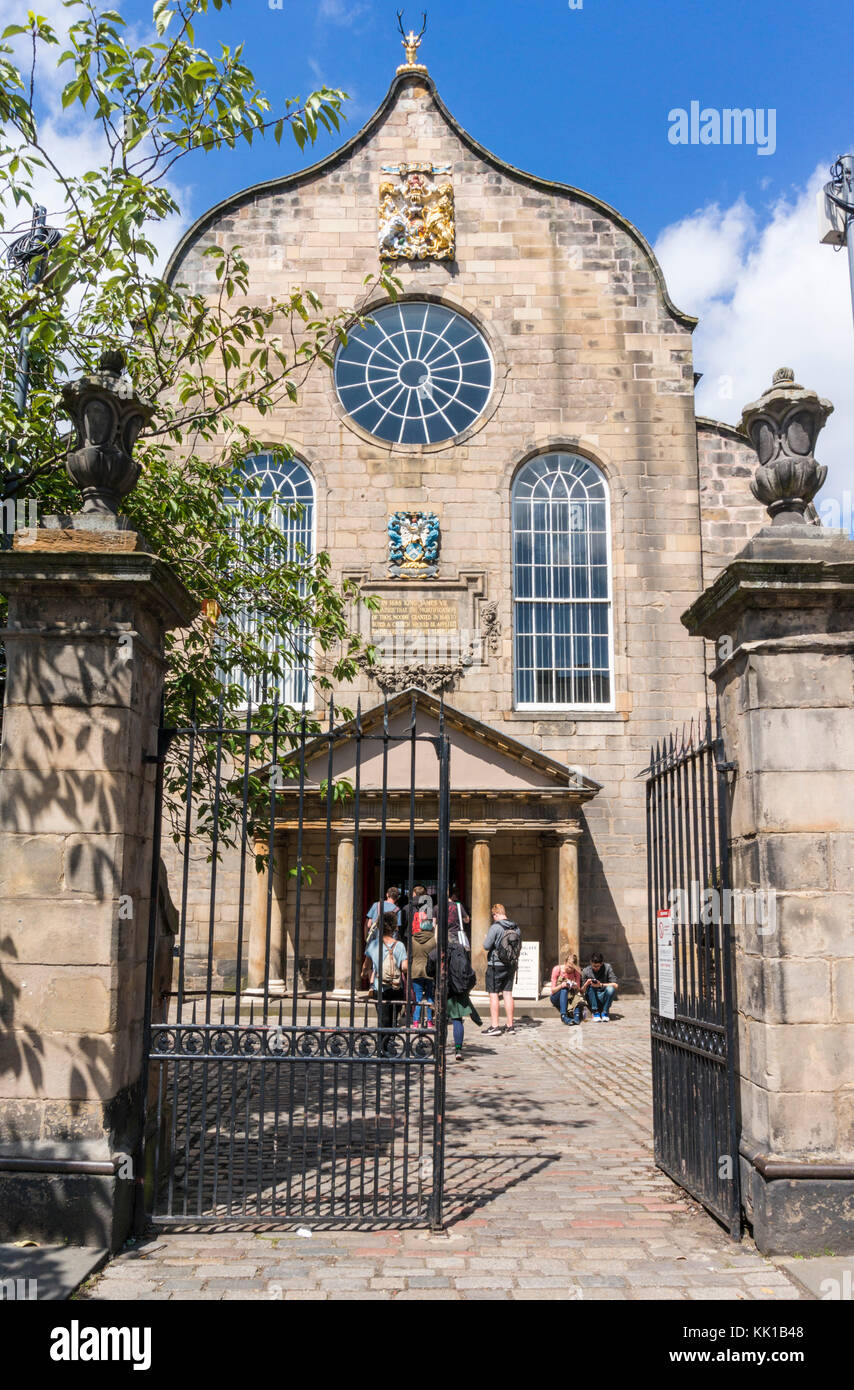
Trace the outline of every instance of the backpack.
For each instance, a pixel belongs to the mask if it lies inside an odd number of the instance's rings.
[[[401,972],[394,955],[394,946],[388,948],[383,941],[381,948],[383,952],[382,977],[382,984],[383,988],[399,989],[402,982]]]
[[[475,985],[477,976],[464,949],[457,945],[451,944],[448,950],[448,988],[450,993],[456,995],[465,995]]]
[[[518,965],[522,943],[521,933],[516,923],[508,923],[504,930],[503,936],[495,949],[499,960],[504,967],[515,972]]]

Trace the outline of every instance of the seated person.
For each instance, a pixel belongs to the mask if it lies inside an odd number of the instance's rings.
[[[614,995],[618,987],[618,981],[610,964],[605,962],[601,952],[592,953],[590,964],[582,972],[582,990],[594,1021],[610,1021],[609,1015]]]
[[[552,1004],[559,1010],[562,1022],[569,1025],[581,1024],[585,997],[581,991],[582,976],[577,966],[577,957],[571,954],[563,964],[557,964],[552,971],[550,986]]]

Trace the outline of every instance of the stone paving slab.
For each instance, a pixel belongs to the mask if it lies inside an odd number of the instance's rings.
[[[794,1280],[815,1298],[824,1301],[854,1301],[854,1255],[842,1256],[794,1257],[790,1258],[775,1257],[775,1262],[785,1276]]]
[[[555,1017],[533,1017],[513,1036],[485,1038],[469,1025],[464,1063],[449,1063],[445,1236],[417,1230],[316,1230],[308,1240],[293,1229],[161,1234],[119,1256],[78,1296],[92,1300],[109,1298],[327,1300],[351,1299],[682,1300],[726,1299],[764,1301],[807,1299],[817,1295],[785,1262],[764,1259],[748,1239],[736,1245],[718,1224],[653,1165],[652,1110],[647,1004],[630,998],[619,1007],[620,1019],[569,1030]]]
[[[109,1250],[90,1247],[70,1247],[53,1245],[35,1246],[21,1246],[2,1244],[0,1248],[0,1298],[10,1299],[12,1292],[7,1281],[14,1281],[14,1296],[16,1300],[35,1299],[39,1301],[63,1301],[69,1299],[76,1288],[104,1265],[109,1257]]]

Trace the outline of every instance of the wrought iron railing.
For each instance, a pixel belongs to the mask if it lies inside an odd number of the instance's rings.
[[[145,1207],[137,1216],[159,1223],[292,1222],[442,1225],[445,1047],[445,977],[449,852],[449,742],[441,719],[427,730],[418,730],[415,701],[392,719],[387,706],[370,724],[361,718],[311,733],[305,718],[291,728],[276,714],[270,723],[256,724],[250,708],[243,725],[161,729],[157,763],[156,861],[169,791],[183,783],[173,895],[179,905],[177,933],[165,950],[153,872],[146,1019]],[[377,842],[381,899],[391,831],[409,836],[409,900],[415,887],[416,755],[419,744],[433,747],[436,755],[436,819],[418,823],[419,843],[431,836],[437,864],[437,948],[434,1017],[416,1020],[409,990],[379,999],[361,980],[366,951],[361,842],[368,833]],[[289,835],[288,892],[276,899],[276,861]],[[338,831],[352,847],[352,875],[339,873],[333,843]],[[308,941],[325,964],[318,982],[305,978]],[[412,935],[404,928],[406,979],[411,979]],[[226,872],[236,877],[236,892],[223,896],[221,881]],[[229,951],[233,964],[224,972],[217,957]],[[267,875],[254,883],[258,855]],[[400,796],[403,770],[410,795]],[[190,966],[195,931],[195,978]]]
[[[729,772],[720,731],[707,710],[704,721],[653,747],[646,775],[648,906],[655,1151],[657,1164],[738,1235],[741,1227],[731,922],[731,896],[728,845]]]

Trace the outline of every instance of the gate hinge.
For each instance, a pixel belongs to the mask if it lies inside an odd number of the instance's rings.
[[[144,754],[142,760],[144,764],[165,764],[170,746],[177,734],[177,729],[171,728],[167,729],[161,728],[158,732],[158,752],[154,754]]]

